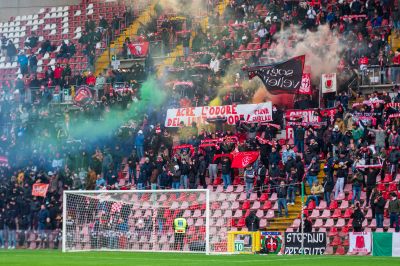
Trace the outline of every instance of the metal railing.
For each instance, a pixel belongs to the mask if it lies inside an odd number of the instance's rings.
[[[9,249],[12,247],[16,248],[33,249],[61,249],[62,238],[61,229],[51,230],[14,230],[4,229],[6,230],[1,230],[3,243],[0,243],[0,246],[4,245],[4,248]]]
[[[359,70],[359,86],[370,86],[389,85],[396,84],[396,76],[400,76],[400,65],[378,66],[380,65],[371,65]]]

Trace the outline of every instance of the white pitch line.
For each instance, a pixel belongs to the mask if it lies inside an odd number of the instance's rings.
[[[183,261],[187,262],[190,264],[195,264],[199,263],[203,264],[207,262],[224,262],[220,259],[209,259],[202,257],[202,260],[197,262],[192,259],[194,258],[188,259],[190,258],[155,258],[133,257],[112,257],[108,258],[106,257],[84,256],[77,256],[74,255],[70,256],[66,256],[65,259],[99,259],[111,261],[137,260],[144,261],[172,261],[170,262]],[[341,259],[345,259],[358,260],[361,258],[358,256],[324,256],[302,257],[275,258],[268,258],[268,256],[264,256],[264,259],[242,260],[228,260],[225,262],[236,263],[268,262],[272,263],[276,261],[295,261],[318,260]],[[373,260],[382,261],[382,260],[389,261],[395,261],[399,259],[388,257],[368,257],[369,260]],[[32,254],[27,253],[23,254],[18,254],[14,257],[25,257]],[[175,254],[179,256],[179,252]],[[199,257],[202,256],[204,255],[199,255]]]

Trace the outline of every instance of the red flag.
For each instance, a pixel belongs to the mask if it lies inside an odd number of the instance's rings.
[[[149,42],[145,42],[141,43],[135,43],[129,44],[129,48],[130,50],[132,55],[135,56],[139,57],[143,57],[147,56],[149,48]]]
[[[259,152],[257,151],[253,151],[249,152],[242,152],[234,153],[233,156],[232,168],[244,168],[249,165],[253,163],[257,160],[259,156]]]
[[[49,185],[50,184],[34,183],[32,189],[32,196],[46,197],[44,196],[46,196]]]
[[[92,103],[93,97],[93,96],[89,87],[85,86],[81,86],[76,92],[74,99],[75,104],[79,106],[85,106]]]
[[[301,85],[299,89],[299,94],[305,94],[310,95],[312,94],[311,85],[311,74],[309,73],[304,73],[303,72]]]

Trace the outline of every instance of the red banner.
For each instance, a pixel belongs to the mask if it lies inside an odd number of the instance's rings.
[[[299,94],[303,94],[310,95],[312,94],[311,83],[311,74],[309,73],[303,73],[301,85],[299,90]]]
[[[50,184],[34,183],[32,189],[32,196],[44,197],[46,196],[49,185]]]
[[[259,152],[257,151],[252,151],[250,152],[243,152],[233,153],[233,157],[232,168],[244,168],[253,163],[257,160],[259,156]]]
[[[313,126],[322,125],[322,120],[320,116],[315,115],[315,111],[317,111],[317,109],[307,109],[305,110],[287,110],[285,114],[287,124],[286,125],[286,138],[289,139],[293,139],[293,129],[289,122],[291,121],[293,122],[297,122],[301,125],[308,126]],[[321,109],[320,111],[321,115],[325,117],[329,117],[332,122],[334,121],[334,117],[338,109],[334,108],[329,108],[331,109]]]
[[[135,43],[129,44],[129,48],[132,55],[135,56],[139,57],[143,57],[147,56],[149,48],[149,42],[144,42],[142,43]]]

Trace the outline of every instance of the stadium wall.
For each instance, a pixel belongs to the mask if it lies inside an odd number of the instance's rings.
[[[79,4],[83,0],[25,0],[16,0],[12,1],[8,0],[0,0],[0,22],[8,21],[10,17],[21,15],[27,15],[32,14],[38,12],[41,8],[50,7],[54,7],[61,6]]]

